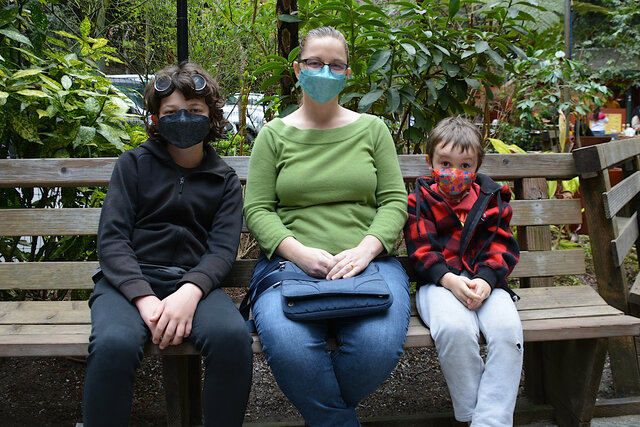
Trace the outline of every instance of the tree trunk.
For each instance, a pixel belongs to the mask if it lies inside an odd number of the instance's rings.
[[[285,22],[277,19],[278,31],[278,55],[284,58],[288,58],[290,52],[296,48],[299,44],[298,35],[299,26],[298,22]],[[277,0],[276,7],[276,17],[283,14],[290,15],[298,10],[297,0]],[[291,95],[293,91],[294,81],[288,76],[283,76],[280,81],[280,84],[283,96]]]

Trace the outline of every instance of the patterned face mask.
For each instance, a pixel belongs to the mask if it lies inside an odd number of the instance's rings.
[[[433,176],[441,191],[445,195],[451,198],[456,198],[464,194],[469,189],[476,178],[476,173],[454,168],[448,168],[444,169],[432,169]]]

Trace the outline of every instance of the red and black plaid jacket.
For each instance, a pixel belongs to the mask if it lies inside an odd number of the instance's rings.
[[[408,220],[404,228],[405,239],[410,260],[418,279],[418,285],[429,283],[438,284],[441,277],[448,272],[460,275],[464,270],[474,278],[481,278],[487,281],[492,288],[501,287],[508,291],[505,280],[519,260],[519,249],[509,226],[513,211],[509,203],[511,194],[507,185],[502,187],[486,175],[478,174],[475,183],[480,186],[478,199],[470,210],[463,226],[451,207],[441,195],[430,189],[430,185],[435,181],[431,178],[421,177],[416,182],[416,189],[408,196]]]

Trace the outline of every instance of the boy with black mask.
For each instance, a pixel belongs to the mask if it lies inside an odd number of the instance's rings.
[[[160,71],[145,89],[145,103],[148,111],[147,132],[149,139],[139,147],[124,153],[116,163],[101,214],[98,236],[99,270],[94,276],[95,288],[90,300],[92,324],[84,392],[84,424],[89,427],[101,425],[129,425],[135,371],[141,362],[145,343],[149,338],[162,349],[190,340],[203,356],[206,368],[203,389],[204,425],[237,426],[242,424],[251,383],[252,363],[251,339],[242,317],[229,297],[220,287],[236,257],[242,222],[242,197],[239,179],[207,142],[220,136],[224,123],[217,83],[196,64],[184,63]]]

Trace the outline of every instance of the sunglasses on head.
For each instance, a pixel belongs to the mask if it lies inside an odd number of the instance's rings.
[[[172,94],[175,88],[175,85],[173,81],[174,76],[179,73],[175,73],[170,76],[166,75],[161,76],[156,79],[154,83],[154,88],[159,97],[162,98],[166,97]],[[206,79],[201,75],[196,73],[194,74],[187,74],[190,76],[193,83],[192,89],[199,95],[203,92],[207,85]]]

